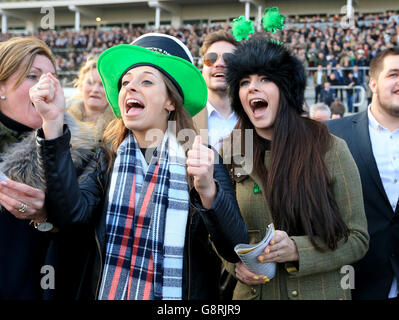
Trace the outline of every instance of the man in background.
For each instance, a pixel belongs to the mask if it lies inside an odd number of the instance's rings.
[[[323,72],[323,67],[322,65],[318,65],[317,67],[317,71],[314,73],[313,78],[314,85],[315,91],[315,103],[319,102],[318,101],[325,82],[327,81],[327,77],[324,71]]]
[[[335,90],[330,88],[330,82],[328,81],[326,81],[320,95],[320,101],[328,106],[330,106],[333,102],[335,98]]]
[[[346,140],[349,148],[358,167],[362,183],[365,211],[368,222],[368,229],[370,237],[369,250],[363,258],[354,264],[355,272],[355,288],[352,292],[352,298],[356,300],[365,299],[370,300],[394,298],[398,301],[399,257],[399,113],[399,47],[384,50],[372,59],[370,66],[370,78],[369,85],[373,95],[371,103],[366,111],[341,119],[329,121],[327,125],[332,133]]]
[[[228,137],[231,133],[236,124],[238,119],[231,107],[226,80],[226,71],[227,67],[226,62],[235,50],[238,43],[234,38],[231,33],[223,30],[210,33],[205,38],[200,53],[203,63],[202,73],[208,89],[208,99],[206,107],[193,117],[194,124],[199,131],[203,142],[209,144],[219,152],[223,143],[223,139]],[[234,277],[226,271],[222,263],[221,264],[219,288],[220,288],[220,300],[231,300],[236,281]]]
[[[320,122],[325,122],[331,119],[331,112],[329,106],[323,103],[318,103],[310,106],[309,114],[309,118]]]
[[[206,107],[193,118],[194,122],[202,137],[202,141],[206,141],[218,151],[221,149],[223,139],[229,136],[237,121],[237,116],[232,110],[227,90],[226,75],[226,61],[236,48],[237,43],[232,34],[223,30],[220,30],[207,35],[200,50],[200,54],[203,62],[202,74],[205,80],[208,90],[208,99]]]

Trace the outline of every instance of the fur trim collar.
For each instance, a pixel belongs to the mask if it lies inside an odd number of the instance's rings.
[[[2,161],[0,164],[0,168],[10,179],[27,184],[33,187],[45,190],[45,180],[40,173],[39,161],[36,149],[36,130],[21,141],[16,143],[8,149],[6,153],[2,155]],[[71,156],[76,168],[81,168],[85,162],[89,160],[94,154],[96,148],[100,143],[101,137],[105,127],[105,123],[101,126],[89,123],[81,122],[72,117],[67,111],[64,122],[68,127],[71,132]]]

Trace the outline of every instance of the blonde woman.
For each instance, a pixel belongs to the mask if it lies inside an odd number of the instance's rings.
[[[107,50],[99,57],[98,68],[108,100],[117,119],[110,125],[105,133],[104,146],[109,155],[101,147],[97,153],[97,159],[89,164],[83,174],[86,178],[78,181],[69,156],[69,130],[63,126],[64,104],[59,82],[50,74],[43,76],[38,87],[31,88],[31,97],[43,119],[43,130],[39,130],[37,140],[48,187],[46,202],[47,208],[56,208],[51,217],[57,225],[65,228],[77,224],[89,224],[95,231],[91,240],[92,248],[87,255],[87,267],[82,279],[80,298],[109,300],[188,299],[217,299],[220,262],[213,252],[209,237],[221,256],[232,263],[239,260],[233,249],[236,244],[248,241],[248,234],[240,214],[228,174],[221,160],[214,164],[215,152],[201,144],[201,136],[195,136],[191,117],[199,112],[206,104],[207,92],[205,83],[186,46],[176,38],[167,35],[150,33],[138,38],[132,45],[118,45]]]
[[[73,102],[67,111],[78,120],[88,122],[101,122],[103,129],[114,118],[111,109],[106,98],[104,88],[99,74],[97,68],[97,57],[89,57],[86,62],[81,68],[77,77],[74,81],[74,86],[77,90],[77,93],[71,99]]]

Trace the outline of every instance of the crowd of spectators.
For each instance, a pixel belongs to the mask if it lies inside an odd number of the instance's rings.
[[[343,16],[337,15],[326,17],[317,16],[300,18],[299,16],[287,18],[284,30],[272,35],[291,47],[295,54],[302,60],[306,67],[316,67],[320,64],[324,67],[331,63],[334,68],[338,63],[345,68],[355,66],[368,66],[369,60],[381,50],[399,43],[399,14],[395,12],[389,12],[385,14],[363,14],[355,15],[353,27],[344,29]],[[116,27],[112,28],[84,28],[80,31],[66,30],[57,31],[49,30],[39,32],[34,35],[46,42],[59,56],[60,70],[78,70],[80,65],[88,54],[98,54],[107,48],[120,43],[129,43],[144,33],[149,32],[150,28],[138,27]],[[210,32],[223,28],[230,29],[229,24],[203,25],[184,25],[179,28],[175,28],[168,26],[161,26],[160,32],[166,33],[180,38],[190,49],[194,57],[199,57],[199,49],[205,36]],[[16,34],[1,34],[0,41],[6,40]]]
[[[309,75],[313,75],[318,66],[322,66],[330,85],[348,85],[349,78],[354,66],[359,66],[360,78],[355,84],[365,85],[367,78],[367,68],[372,57],[385,48],[399,45],[399,12],[388,12],[383,14],[358,14],[354,16],[353,26],[346,28],[343,14],[326,17],[317,16],[309,17],[287,17],[284,30],[270,35],[288,45],[309,71]],[[55,31],[51,30],[39,31],[35,35],[46,42],[57,56],[58,71],[66,73],[74,73],[90,55],[97,55],[111,46],[123,43],[130,43],[139,36],[154,29],[142,27],[109,27],[107,28],[84,28],[78,32],[71,30]],[[188,46],[198,67],[202,68],[202,62],[199,56],[199,50],[206,35],[221,28],[230,29],[230,24],[210,24],[184,25],[178,28],[174,28],[170,26],[161,26],[159,32],[166,33],[177,37]],[[6,40],[16,34],[1,34],[0,41]],[[335,92],[335,97],[343,101],[342,92]],[[319,88],[320,94],[324,86],[324,81]]]

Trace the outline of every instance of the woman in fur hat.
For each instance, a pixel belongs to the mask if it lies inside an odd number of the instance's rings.
[[[283,45],[262,36],[258,36],[239,44],[232,58],[228,63],[227,79],[233,108],[239,117],[237,128],[245,136],[245,129],[253,132],[253,145],[248,148],[254,152],[245,159],[251,166],[235,163],[236,153],[241,160],[241,150],[246,150],[245,139],[224,144],[223,153],[225,163],[232,163],[231,170],[235,183],[237,200],[249,231],[251,243],[259,242],[264,236],[268,225],[273,222],[276,229],[272,239],[255,263],[277,263],[277,272],[272,280],[263,274],[256,274],[248,269],[243,263],[227,264],[227,268],[239,279],[234,294],[235,299],[350,299],[350,287],[347,281],[342,282],[341,268],[358,260],[366,253],[369,239],[363,205],[360,180],[357,168],[344,141],[329,134],[324,124],[302,117],[306,82],[303,66]]]
[[[201,144],[201,138],[195,134],[191,117],[200,111],[206,104],[206,85],[199,71],[193,64],[191,55],[183,43],[174,37],[150,33],[138,38],[132,45],[119,45],[106,50],[100,55],[97,66],[110,104],[117,119],[111,123],[104,135],[104,149],[98,149],[97,159],[88,165],[83,179],[77,180],[69,154],[69,131],[63,124],[64,105],[59,83],[51,74],[42,77],[37,87],[31,89],[31,97],[43,119],[43,130],[38,130],[38,143],[47,185],[46,206],[52,208],[50,217],[58,227],[65,228],[78,224],[89,224],[95,229],[92,241],[93,247],[87,256],[87,268],[82,280],[80,297],[105,300],[178,299],[194,299],[217,298],[220,263],[213,252],[208,235],[220,254],[233,263],[239,260],[233,249],[237,243],[248,241],[247,229],[241,217],[226,169],[220,161],[214,165],[215,152]]]

